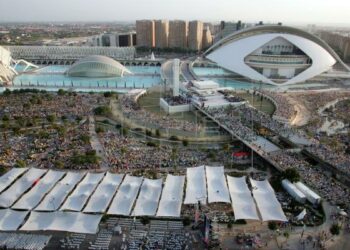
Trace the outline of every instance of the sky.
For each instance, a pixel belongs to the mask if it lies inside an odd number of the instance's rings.
[[[196,19],[205,21],[236,20],[241,20],[245,22],[254,22],[262,20],[266,23],[271,22],[310,24],[350,24],[350,0],[0,0],[0,22],[13,22],[64,21],[133,21],[137,19],[177,19],[192,20]]]

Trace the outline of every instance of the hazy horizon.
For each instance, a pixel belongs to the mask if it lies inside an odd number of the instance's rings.
[[[148,0],[150,1],[136,0],[123,1],[117,0],[62,0],[53,2],[41,0],[0,0],[0,7],[2,11],[0,18],[0,22],[4,23],[19,22],[132,22],[138,19],[177,19],[192,20],[197,19],[205,21],[216,22],[222,20],[241,20],[244,22],[254,22],[263,21],[266,23],[275,23],[280,22],[288,24],[301,25],[309,24],[328,25],[337,25],[341,26],[350,25],[350,18],[348,17],[350,8],[350,1],[342,0],[311,0],[307,1],[299,0],[288,1],[278,0],[252,0],[245,2],[234,0],[218,0],[214,1],[202,0]]]

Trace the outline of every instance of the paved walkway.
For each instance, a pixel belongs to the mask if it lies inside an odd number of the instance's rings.
[[[93,149],[96,150],[96,154],[101,158],[100,167],[101,170],[108,170],[109,168],[108,164],[106,161],[106,157],[105,150],[101,143],[95,130],[95,120],[93,116],[91,114],[89,117],[89,129],[90,139],[90,143]]]

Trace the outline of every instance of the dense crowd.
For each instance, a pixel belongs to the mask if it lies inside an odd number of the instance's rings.
[[[0,121],[3,131],[0,131],[0,140],[4,143],[0,143],[0,165],[5,166],[30,166],[46,168],[57,168],[80,169],[95,168],[99,166],[90,162],[85,162],[80,159],[87,154],[93,154],[93,150],[90,144],[90,139],[87,121],[87,117],[97,105],[105,104],[106,100],[102,95],[88,94],[79,94],[72,92],[58,92],[60,94],[34,91],[28,91],[20,93],[15,93],[7,92],[0,96]],[[51,121],[48,117],[52,117]]]
[[[125,95],[120,98],[120,103],[124,116],[139,123],[147,125],[154,128],[165,129],[173,129],[194,132],[200,130],[200,126],[192,122],[176,119],[172,118],[167,115],[162,115],[154,113],[149,112],[144,109],[142,109],[132,96]]]
[[[195,166],[208,163],[210,160],[206,152],[192,148],[180,147],[174,147],[166,144],[156,145],[150,145],[137,139],[133,138],[130,136],[122,136],[117,132],[107,131],[109,132],[99,134],[99,138],[105,149],[107,160],[109,165],[118,169],[134,169],[138,168],[143,169],[147,168],[174,167],[179,167],[179,168]]]
[[[257,136],[255,132],[251,129],[243,124],[241,121],[240,113],[239,113],[237,108],[234,108],[230,106],[226,107],[210,108],[205,108],[204,110],[216,120],[233,132],[242,139],[246,141],[251,142],[255,140]]]
[[[192,101],[190,99],[180,96],[167,96],[163,98],[170,106],[183,105],[188,104]]]
[[[285,151],[279,151],[272,153],[268,154],[269,159],[270,159],[280,166],[282,169],[293,168],[297,169],[300,174],[304,180],[307,180],[306,184],[316,191],[324,199],[328,200],[331,204],[336,205],[341,205],[345,206],[348,212],[350,212],[350,206],[349,202],[350,198],[350,190],[339,183],[335,181],[331,178],[321,169],[316,166],[313,166],[298,155]]]
[[[281,117],[286,119],[289,120],[294,116],[296,111],[295,110],[290,102],[286,96],[282,93],[265,90],[259,90],[259,92],[271,98],[276,104],[276,109],[274,113],[275,116]]]

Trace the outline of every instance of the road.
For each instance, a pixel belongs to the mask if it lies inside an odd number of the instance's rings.
[[[185,61],[181,62],[181,72],[186,81],[189,81],[196,80],[196,79],[193,75],[190,70],[190,63],[192,62],[188,61]]]

